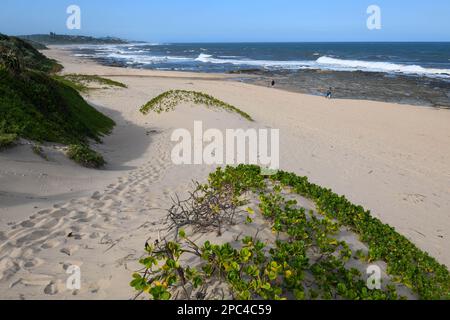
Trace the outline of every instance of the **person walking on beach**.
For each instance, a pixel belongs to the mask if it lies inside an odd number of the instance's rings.
[[[275,80],[272,80],[271,83],[271,87],[274,87],[276,83],[275,84]]]
[[[332,99],[332,88],[330,87],[326,94],[326,98],[328,99]]]

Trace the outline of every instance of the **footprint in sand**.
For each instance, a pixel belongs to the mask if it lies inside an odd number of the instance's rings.
[[[92,194],[91,199],[96,200],[100,200],[101,196],[102,196],[100,192],[96,191],[98,192],[93,193],[93,196]]]
[[[419,204],[425,202],[426,198],[426,196],[419,194],[404,194],[403,196],[403,200],[414,204]]]
[[[49,209],[45,210],[42,210],[37,213],[37,215],[46,215],[50,213],[52,211]]]
[[[58,293],[58,290],[56,284],[52,281],[45,287],[44,292],[45,294],[50,295],[54,295]]]
[[[37,258],[33,258],[35,259],[31,259],[25,262],[24,261],[23,268],[28,269],[37,267],[42,265],[46,262],[44,260]]]
[[[60,241],[59,241],[55,239],[52,239],[45,242],[45,243],[41,245],[41,248],[46,249],[51,249],[56,247],[60,245]]]
[[[15,284],[38,287],[32,293],[36,296],[43,293],[47,295],[57,295],[66,291],[62,282],[49,275],[34,274],[35,268],[46,264],[60,263],[65,271],[71,265],[81,264],[70,260],[56,261],[38,256],[39,252],[49,249],[54,249],[58,254],[56,259],[72,259],[73,256],[84,252],[84,242],[78,242],[84,238],[92,239],[88,244],[93,247],[103,245],[105,253],[128,236],[130,224],[123,220],[141,219],[141,214],[148,215],[148,193],[152,190],[153,184],[162,178],[170,165],[169,153],[159,152],[155,159],[132,172],[126,177],[119,178],[117,183],[109,185],[104,192],[96,192],[90,197],[85,197],[58,204],[49,209],[41,210],[35,213],[27,220],[15,225],[16,230],[10,230],[6,232],[0,232],[0,240],[5,242],[0,246],[1,253],[4,258],[0,260],[0,280],[10,279]],[[96,282],[88,289],[93,293],[102,292],[111,285],[111,278]],[[125,265],[130,260],[134,261],[138,257],[128,256],[116,262],[120,265]],[[114,239],[105,235],[114,231]],[[139,220],[135,222],[140,225],[143,221]],[[122,207],[127,200],[127,208]],[[76,242],[80,245],[70,245]],[[103,269],[105,265],[97,267]],[[166,196],[170,193],[166,191]]]
[[[57,210],[50,214],[51,217],[56,218],[61,218],[65,216],[69,213],[68,210],[64,209],[59,209],[61,210]]]
[[[10,258],[3,258],[0,262],[0,280],[7,280],[20,270],[20,268],[19,264],[12,259]]]
[[[16,245],[19,247],[26,245],[46,237],[47,235],[48,237],[48,230],[45,230],[39,229],[17,239],[16,240]]]
[[[74,245],[72,246],[68,246],[61,249],[60,252],[69,256],[73,256],[79,249],[79,247],[78,245]]]
[[[90,234],[89,237],[91,239],[97,239],[102,235],[98,232],[94,232]]]
[[[11,288],[19,284],[21,284],[25,286],[34,286],[39,287],[46,286],[53,281],[51,276],[43,274],[29,274],[29,275],[22,277],[10,284],[10,288]]]
[[[26,221],[22,221],[24,222],[20,223],[20,227],[21,226],[25,228],[31,228],[35,226],[35,223],[32,222],[28,220]]]
[[[80,267],[84,264],[83,263],[82,261],[74,261],[70,260],[72,261],[67,261],[63,263],[61,261],[62,268],[65,272],[66,271],[72,266],[76,266],[82,268]]]
[[[37,226],[43,229],[48,229],[48,230],[52,229],[56,229],[62,222],[62,220],[58,219],[52,219],[48,220],[45,220]]]

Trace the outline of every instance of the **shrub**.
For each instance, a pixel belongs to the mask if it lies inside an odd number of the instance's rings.
[[[99,168],[105,165],[106,163],[103,157],[98,153],[90,149],[87,145],[77,144],[75,145],[70,145],[67,153],[68,157],[83,166],[89,168]]]
[[[16,134],[4,134],[0,133],[0,150],[13,146],[18,137]]]
[[[0,65],[1,65],[14,75],[16,75],[20,74],[23,70],[23,64],[19,56],[15,54],[12,50],[3,48],[4,47],[0,47]]]
[[[32,147],[33,152],[37,155],[43,159],[47,161],[49,160],[42,147],[41,144],[37,143],[39,144],[34,144]]]

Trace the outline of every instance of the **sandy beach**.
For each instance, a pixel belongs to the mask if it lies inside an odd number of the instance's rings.
[[[378,102],[324,98],[237,82],[234,75],[142,70],[101,66],[90,60],[74,57],[62,47],[52,47],[43,54],[59,61],[64,67],[63,73],[98,75],[125,83],[128,88],[90,90],[84,97],[92,105],[118,123],[112,134],[104,138],[103,144],[94,144],[93,148],[103,154],[108,163],[104,170],[93,170],[80,167],[64,157],[58,146],[45,145],[50,162],[39,158],[26,143],[0,154],[0,298],[5,299],[131,299],[135,294],[129,284],[147,239],[156,239],[165,227],[164,217],[174,195],[186,193],[194,181],[203,181],[215,167],[204,165],[177,166],[172,163],[170,156],[174,143],[169,140],[173,130],[180,128],[193,129],[194,121],[203,121],[205,127],[223,130],[237,128],[271,128],[280,130],[280,169],[309,177],[310,181],[329,188],[368,209],[383,222],[390,225],[443,264],[450,267],[450,110]],[[235,114],[197,106],[181,105],[171,113],[142,115],[138,108],[154,97],[170,89],[194,90],[207,93],[239,108],[252,116],[255,122],[249,122]],[[70,291],[65,289],[66,269],[73,264],[80,266],[83,286],[80,290]]]

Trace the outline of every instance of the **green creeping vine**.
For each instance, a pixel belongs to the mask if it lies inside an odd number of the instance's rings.
[[[208,107],[218,107],[238,114],[249,121],[253,121],[252,117],[243,111],[229,104],[207,94],[201,92],[182,90],[170,90],[154,98],[141,107],[140,111],[145,115],[152,111],[159,113],[172,111],[179,104],[183,102],[192,103],[199,105],[204,105]]]
[[[177,239],[172,241],[157,241],[154,245],[146,244],[146,256],[139,261],[144,267],[141,273],[135,273],[131,285],[141,293],[148,293],[153,299],[190,298],[202,299],[207,298],[207,289],[213,282],[226,283],[230,298],[238,299],[399,299],[394,286],[388,285],[382,290],[368,290],[358,270],[345,267],[351,257],[360,257],[361,253],[354,254],[345,241],[339,241],[334,238],[341,226],[346,226],[359,235],[369,247],[368,261],[383,260],[389,265],[387,271],[395,280],[408,286],[422,299],[450,299],[450,278],[448,270],[427,254],[421,251],[392,228],[371,217],[369,212],[328,190],[308,182],[307,178],[280,171],[270,181],[261,175],[261,169],[256,166],[241,165],[235,168],[219,169],[210,175],[208,183],[209,189],[218,189],[224,185],[232,185],[236,196],[250,192],[259,193],[259,208],[262,214],[271,223],[272,231],[278,236],[273,244],[264,244],[256,238],[245,237],[239,246],[230,244],[216,245],[206,242],[200,246],[188,238],[184,230],[180,230]],[[288,187],[298,194],[315,201],[321,216],[297,207],[296,200],[285,200],[281,193],[284,187]],[[188,256],[194,256],[199,260],[199,264],[186,266]],[[269,193],[268,182],[275,185]],[[248,209],[249,215],[254,214],[253,209]]]
[[[325,215],[336,219],[345,226],[349,227],[360,236],[361,240],[369,246],[369,261],[384,260],[388,265],[388,273],[396,278],[396,280],[404,284],[418,293],[421,299],[450,299],[450,275],[446,266],[440,264],[426,253],[422,251],[406,238],[395,231],[395,229],[375,218],[361,206],[354,205],[343,196],[338,196],[329,189],[310,183],[306,177],[300,177],[294,174],[281,171],[272,178],[287,186],[292,187],[297,193],[315,201],[318,210]]]

